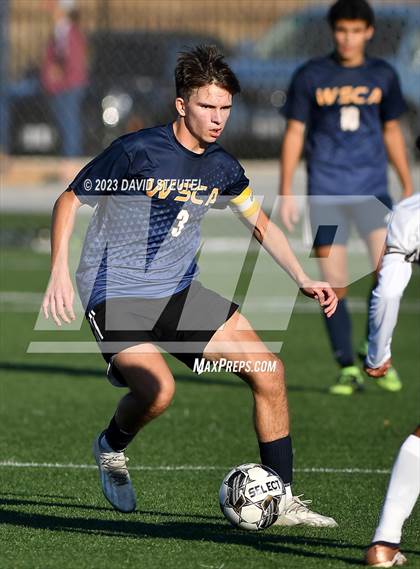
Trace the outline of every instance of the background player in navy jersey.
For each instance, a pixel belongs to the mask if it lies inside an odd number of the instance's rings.
[[[237,374],[250,385],[254,399],[254,420],[262,462],[277,471],[287,485],[287,508],[277,522],[281,525],[301,524],[334,527],[335,520],[311,511],[305,503],[292,495],[292,452],[285,385],[282,364],[266,347],[234,304],[202,286],[197,279],[198,272],[195,257],[200,244],[200,221],[211,206],[230,205],[277,262],[296,282],[305,294],[318,300],[328,317],[335,311],[337,298],[329,284],[311,281],[302,270],[281,230],[270,222],[254,198],[243,169],[237,161],[216,143],[228,119],[234,94],[240,90],[237,79],[215,48],[202,46],[180,55],[175,72],[177,121],[123,136],[87,165],[59,198],[54,207],[52,231],[52,271],[43,306],[45,316],[51,315],[58,326],[73,319],[73,288],[68,266],[68,247],[76,212],[82,203],[90,203],[95,209],[88,228],[76,277],[79,291],[90,325],[108,365],[108,377],[112,383],[130,389],[121,400],[109,425],[94,441],[94,455],[99,468],[103,492],[113,506],[123,512],[134,511],[136,499],[127,468],[124,450],[140,429],[163,412],[171,402],[175,388],[173,375],[156,346],[161,346],[191,367],[196,357],[218,362],[221,358],[234,362],[262,360],[276,362],[276,372],[241,371]]]
[[[337,382],[330,389],[330,393],[348,395],[362,387],[363,377],[354,360],[351,333],[351,322],[346,303],[346,286],[348,282],[347,257],[347,242],[352,221],[367,244],[373,267],[377,269],[386,236],[385,210],[373,196],[391,209],[392,205],[387,186],[387,154],[399,177],[405,198],[413,192],[404,142],[398,119],[405,109],[398,78],[393,68],[383,60],[365,56],[365,49],[374,32],[374,13],[366,0],[339,0],[329,9],[328,18],[332,31],[335,45],[335,53],[310,60],[296,71],[290,86],[285,111],[288,122],[281,155],[280,216],[286,228],[291,231],[299,218],[299,212],[292,194],[292,179],[304,145],[306,129],[306,153],[310,202],[310,216],[316,253],[324,279],[334,285],[339,301],[335,315],[326,321],[329,338],[335,358],[341,369]],[[396,372],[391,367],[381,385],[384,389],[397,390],[402,386]]]

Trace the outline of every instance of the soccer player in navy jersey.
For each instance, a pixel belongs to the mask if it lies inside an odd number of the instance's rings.
[[[237,375],[249,384],[254,397],[254,421],[262,463],[274,469],[286,484],[287,507],[277,522],[282,525],[336,526],[335,520],[310,510],[307,503],[292,495],[292,453],[285,383],[281,361],[268,350],[234,303],[203,287],[198,280],[196,256],[200,243],[200,222],[210,207],[222,207],[228,203],[273,258],[296,282],[305,295],[317,299],[327,316],[332,316],[338,301],[329,283],[311,281],[304,273],[280,229],[270,222],[255,199],[243,169],[237,160],[216,143],[228,119],[234,94],[240,89],[237,79],[215,47],[201,46],[180,55],[175,71],[177,120],[169,124],[139,131],[119,138],[84,168],[57,201],[54,208],[52,228],[52,272],[43,303],[45,318],[50,314],[58,326],[73,319],[73,288],[68,266],[68,247],[76,212],[84,202],[95,207],[87,232],[76,277],[78,289],[93,333],[108,365],[107,375],[112,384],[129,389],[122,398],[107,428],[95,439],[93,449],[105,496],[118,511],[129,512],[136,508],[136,499],[127,468],[124,450],[142,427],[165,411],[173,398],[175,387],[174,378],[157,346],[162,347],[192,368],[194,359],[204,357],[213,363],[224,359],[237,365]],[[275,372],[261,373],[257,365],[242,370],[239,365],[243,361],[254,363],[259,360],[275,363]]]
[[[398,175],[402,186],[403,197],[408,197],[413,191],[403,136],[398,119],[406,109],[396,71],[383,60],[365,56],[365,49],[374,32],[374,13],[366,0],[339,0],[329,9],[328,18],[336,47],[332,54],[310,60],[296,71],[291,83],[285,108],[285,114],[288,120],[281,156],[280,217],[286,228],[291,232],[299,217],[299,211],[292,193],[293,176],[303,148],[306,134],[306,152],[310,219],[314,238],[314,247],[324,279],[332,284],[339,299],[338,307],[333,317],[325,321],[334,356],[341,369],[337,381],[329,390],[334,394],[349,395],[363,387],[363,377],[355,362],[352,345],[350,316],[346,302],[346,286],[348,282],[347,243],[352,222],[366,242],[374,269],[378,267],[386,235],[386,210],[379,202],[391,209],[392,204],[387,185],[387,154]],[[385,389],[396,391],[402,386],[394,369],[390,368],[381,385]]]

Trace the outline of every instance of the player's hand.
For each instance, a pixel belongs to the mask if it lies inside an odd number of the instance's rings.
[[[363,370],[367,373],[366,374],[373,378],[376,378],[383,377],[392,365],[391,359],[389,359],[381,366],[377,368],[370,368],[365,365]]]
[[[407,186],[409,187],[404,187],[402,191],[401,199],[405,199],[413,195],[414,191],[413,187],[411,186]]]
[[[337,308],[338,300],[336,294],[329,283],[325,282],[307,280],[300,283],[300,287],[304,295],[317,300],[328,318],[332,316]]]
[[[52,272],[48,286],[42,304],[43,315],[48,319],[50,312],[54,321],[58,326],[62,326],[62,321],[69,323],[76,318],[73,309],[74,291],[70,276],[67,270],[65,271]]]
[[[287,195],[281,197],[279,212],[280,219],[285,228],[290,232],[293,232],[294,227],[299,220],[300,216],[299,209],[296,201],[293,195]]]

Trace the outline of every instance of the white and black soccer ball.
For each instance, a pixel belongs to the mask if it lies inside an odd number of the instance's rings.
[[[273,470],[259,464],[251,463],[238,466],[228,473],[221,484],[219,495],[220,506],[224,515],[233,526],[243,529],[254,531],[270,527],[284,511],[285,505],[285,489],[283,481]]]

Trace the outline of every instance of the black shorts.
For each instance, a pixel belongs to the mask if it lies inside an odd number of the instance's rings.
[[[346,245],[348,241],[352,224],[356,226],[359,235],[364,239],[374,230],[387,227],[387,216],[392,207],[392,201],[388,194],[377,198],[373,197],[353,196],[348,200],[344,197],[330,196],[311,196],[309,206],[310,218],[314,247],[336,244]]]
[[[194,359],[202,357],[204,349],[216,330],[226,322],[238,308],[237,304],[204,287],[197,281],[193,281],[188,287],[169,297],[150,299],[127,297],[111,298],[98,304],[85,314],[105,360],[108,364],[108,379],[115,385],[123,387],[125,382],[112,364],[112,360],[115,355],[128,347],[143,343],[152,343],[158,345],[193,369]]]

